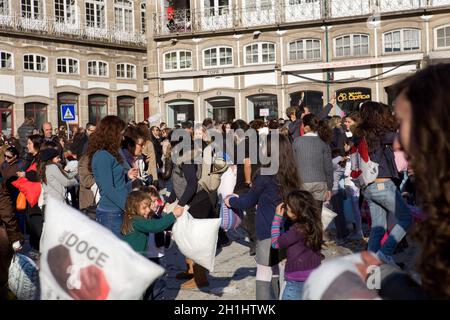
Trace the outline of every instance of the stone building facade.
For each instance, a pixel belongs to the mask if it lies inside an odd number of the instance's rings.
[[[347,113],[358,109],[361,102],[372,99],[392,104],[392,85],[404,77],[431,62],[445,61],[450,58],[450,0],[286,0],[282,1],[262,0],[155,0],[148,7],[150,21],[148,51],[150,113],[158,114],[171,125],[187,120],[199,122],[206,117],[212,117],[217,121],[230,121],[239,118],[249,121],[259,118],[276,118],[285,116],[286,108],[304,102],[316,111],[334,95],[338,101],[336,113]]]
[[[44,121],[50,121],[54,127],[66,124],[61,121],[60,106],[64,104],[74,104],[76,108],[76,120],[70,123],[83,126],[88,122],[96,123],[102,117],[108,114],[117,114],[126,121],[134,120],[139,121],[149,116],[148,103],[148,85],[144,79],[147,60],[147,42],[145,33],[146,13],[146,1],[107,0],[0,0],[0,98],[1,130],[4,135],[15,133],[24,120],[25,115],[34,117],[39,127]]]

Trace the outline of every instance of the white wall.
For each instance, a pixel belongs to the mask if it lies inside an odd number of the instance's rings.
[[[99,88],[110,89],[110,84],[108,82],[104,82],[88,81],[88,89],[95,88]]]
[[[203,81],[203,86],[204,90],[207,90],[215,88],[234,88],[235,86],[234,76],[225,76],[223,77],[212,77],[204,78]]]
[[[324,80],[323,78],[323,74],[322,72],[318,72],[316,73],[299,73],[299,75],[310,78],[316,80],[320,80],[320,81]],[[310,80],[308,80],[298,77],[290,75],[288,75],[288,84],[298,83],[303,82],[310,82]]]
[[[68,86],[81,87],[80,81],[78,80],[61,79],[57,79],[57,86]]]
[[[363,69],[357,69],[341,71],[335,71],[334,74],[334,80],[340,80],[358,78],[366,78],[371,76],[371,70],[370,68],[367,68]]]
[[[24,76],[23,78],[24,90],[24,96],[30,96],[34,95],[38,96],[42,96],[50,98],[50,91],[49,80],[48,78],[40,77],[36,77]]]
[[[15,91],[15,77],[11,75],[0,75],[0,93],[3,94],[8,94],[14,96],[15,96],[16,92]]]
[[[260,85],[276,85],[277,83],[276,75],[275,71],[270,73],[261,73],[245,75],[244,84],[245,82],[245,87],[250,87]]]
[[[385,74],[384,77],[388,77],[400,74],[405,74],[416,71],[416,65],[414,64],[410,65],[405,65],[398,68],[392,71]],[[383,68],[383,72],[386,72],[391,70],[395,67],[393,66],[388,66],[390,67],[385,67]]]
[[[121,83],[117,83],[117,90],[128,90],[137,91],[137,85],[135,84]]]
[[[164,93],[166,93],[174,91],[193,91],[194,89],[194,83],[193,79],[180,79],[178,80],[167,80],[163,82],[164,84]]]

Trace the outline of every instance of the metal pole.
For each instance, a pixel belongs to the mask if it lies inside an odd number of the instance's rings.
[[[330,62],[329,59],[329,32],[328,25],[325,25],[325,30],[326,54],[326,61],[327,63]],[[330,102],[330,83],[329,85],[330,77],[330,72],[327,68],[327,104],[329,100]],[[325,18],[329,17],[328,16],[328,0],[324,0],[325,8]]]

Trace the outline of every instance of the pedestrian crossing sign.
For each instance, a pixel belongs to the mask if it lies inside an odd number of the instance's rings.
[[[76,120],[75,104],[63,104],[65,105],[61,105],[61,113],[62,121],[72,121]]]

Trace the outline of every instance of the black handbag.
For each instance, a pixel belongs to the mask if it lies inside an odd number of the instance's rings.
[[[88,207],[81,210],[81,212],[82,212],[92,220],[96,221],[96,212],[98,204],[96,203],[95,202],[96,196],[97,198],[98,189],[97,187],[96,193],[94,195],[94,204],[93,204]]]

